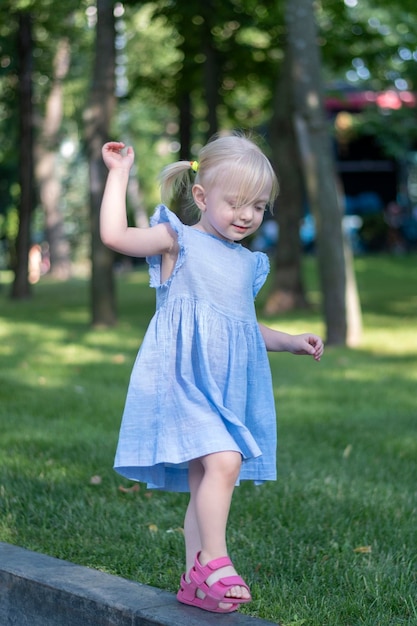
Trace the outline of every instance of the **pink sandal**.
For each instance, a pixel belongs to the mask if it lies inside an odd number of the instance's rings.
[[[245,587],[249,592],[249,588],[242,578],[237,575],[223,577],[209,586],[206,581],[212,573],[224,567],[233,565],[229,557],[222,557],[212,560],[203,567],[199,561],[199,552],[195,559],[194,567],[190,571],[190,581],[189,583],[182,574],[180,588],[177,594],[177,599],[182,603],[200,608],[211,612],[224,613],[234,612],[239,608],[239,604],[250,602],[252,598],[240,598],[228,597],[225,595],[229,589],[235,586]],[[221,602],[230,604],[230,608],[219,608]],[[197,597],[197,590],[199,590],[204,594],[204,598]]]

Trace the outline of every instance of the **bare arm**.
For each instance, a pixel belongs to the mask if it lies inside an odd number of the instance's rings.
[[[279,331],[274,330],[260,323],[259,327],[268,351],[279,352],[289,352],[298,355],[312,355],[316,361],[319,361],[324,351],[323,341],[316,335],[308,333],[297,335],[293,335]]]
[[[100,211],[100,233],[103,243],[110,248],[124,254],[137,257],[143,257],[158,254],[175,254],[177,249],[177,237],[169,225],[161,224],[151,228],[137,228],[128,226],[126,211],[126,195],[130,169],[133,165],[134,157],[133,149],[129,147],[123,154],[124,144],[120,142],[109,142],[103,146],[102,151],[103,159],[109,171]]]

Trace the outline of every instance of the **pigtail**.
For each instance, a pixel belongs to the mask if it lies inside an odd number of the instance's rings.
[[[190,176],[190,171],[192,168],[192,164],[188,161],[178,161],[167,166],[163,169],[159,177],[161,189],[161,199],[164,204],[168,204],[172,198],[176,198],[180,196],[184,196],[190,199],[191,195],[192,182]]]

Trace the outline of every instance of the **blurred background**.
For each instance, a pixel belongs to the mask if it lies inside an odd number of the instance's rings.
[[[109,326],[117,321],[113,270],[135,267],[134,261],[118,257],[102,247],[97,230],[99,206],[106,174],[100,155],[101,145],[112,137],[134,146],[137,159],[128,190],[129,222],[144,227],[160,196],[156,177],[163,166],[176,159],[195,159],[200,147],[214,134],[236,128],[256,131],[279,174],[282,192],[273,211],[248,246],[269,253],[276,271],[265,311],[270,314],[307,305],[301,267],[304,254],[317,256],[328,343],[355,345],[360,339],[360,305],[355,283],[353,257],[374,254],[410,255],[410,267],[417,244],[417,6],[414,0],[381,1],[363,0],[217,0],[94,1],[2,0],[0,6],[0,269],[13,299],[26,299],[34,294],[33,284],[48,277],[64,281],[79,275],[91,280],[91,323]],[[186,222],[189,218],[179,200],[174,208]]]

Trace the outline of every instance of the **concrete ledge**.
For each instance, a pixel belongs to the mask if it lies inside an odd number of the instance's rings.
[[[0,626],[211,626],[221,623],[230,626],[269,626],[273,623],[234,612],[229,615],[210,613],[178,603],[174,594],[44,555],[36,553],[8,544],[0,542]]]

